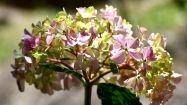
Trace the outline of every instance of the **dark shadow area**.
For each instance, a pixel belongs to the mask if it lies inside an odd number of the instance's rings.
[[[39,8],[44,7],[50,7],[61,8],[63,7],[67,9],[67,10],[71,10],[75,8],[85,6],[83,7],[92,6],[90,5],[95,6],[101,4],[105,4],[109,1],[107,0],[1,0],[0,3],[7,4],[5,5],[10,5],[16,7],[27,9]]]
[[[187,10],[187,0],[172,0],[182,9],[186,8]]]

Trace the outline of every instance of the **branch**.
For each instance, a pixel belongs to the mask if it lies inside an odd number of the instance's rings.
[[[90,83],[89,79],[87,75],[86,71],[82,70],[83,76],[84,77],[87,84]]]
[[[108,70],[104,72],[97,76],[89,82],[91,83],[92,84],[93,84],[99,80],[99,79],[108,74],[112,71],[110,70]]]
[[[72,70],[75,69],[73,68],[69,65],[65,63],[60,60],[51,58],[47,58],[47,60],[58,64],[61,64]]]

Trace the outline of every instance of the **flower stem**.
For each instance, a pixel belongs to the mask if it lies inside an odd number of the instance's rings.
[[[92,87],[94,85],[87,83],[89,84],[86,84],[84,88],[85,88],[85,94],[84,105],[91,105],[91,101]]]

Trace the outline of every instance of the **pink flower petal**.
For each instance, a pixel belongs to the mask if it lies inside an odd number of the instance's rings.
[[[114,18],[117,16],[117,12],[116,9],[111,6],[106,6],[106,7],[105,11],[104,9],[101,9],[101,16],[102,18],[110,21],[113,22]]]
[[[147,32],[147,29],[144,27],[140,27],[139,29],[141,33],[143,33]]]
[[[119,42],[115,41],[113,45],[112,47],[111,45],[112,49],[121,49],[122,47],[122,46]]]
[[[99,61],[96,59],[91,59],[90,62],[89,66],[90,70],[92,73],[96,73],[98,71],[99,65]]]
[[[138,38],[134,39],[131,39],[127,40],[127,47],[129,48],[133,48],[134,49],[138,47],[139,46],[139,42]]]
[[[26,62],[31,64],[32,63],[32,59],[30,57],[26,56],[24,56]]]
[[[90,29],[89,33],[90,32],[93,39],[95,39],[97,36],[97,32],[95,27],[90,28]]]
[[[178,84],[182,79],[182,75],[177,73],[173,73],[171,76],[171,81],[175,83],[176,84]]]
[[[140,61],[142,59],[142,55],[140,53],[133,51],[135,52],[131,51],[128,51],[128,52],[132,58],[134,58],[136,61]]]
[[[63,81],[64,86],[64,90],[69,90],[70,86],[69,85],[69,79],[67,74]]]
[[[61,81],[59,80],[55,80],[51,82],[51,86],[53,89],[58,91],[62,89]]]
[[[91,36],[87,33],[85,32],[83,32],[79,34],[77,38],[77,43],[80,45],[87,44],[88,43]]]
[[[54,20],[53,19],[51,26],[51,27],[56,28],[57,24],[58,23]]]
[[[77,37],[76,33],[72,30],[68,29],[68,36],[73,39],[75,39]]]
[[[47,35],[46,40],[46,44],[49,45],[51,44],[54,38],[55,37],[51,35]]]
[[[143,64],[144,68],[146,71],[151,70],[151,66],[144,62]]]
[[[17,85],[20,92],[23,92],[25,89],[25,80],[23,79],[17,79]]]
[[[73,40],[67,40],[67,44],[70,46],[75,46],[77,43]]]
[[[146,47],[144,48],[143,49],[143,59],[146,59],[152,61],[156,60],[156,57],[154,53],[153,54],[153,49],[150,47]]]
[[[120,50],[114,50],[110,53],[112,53],[111,59],[117,64],[119,64],[123,63],[125,59],[125,55],[124,51]]]
[[[119,35],[115,35],[113,36],[116,42],[121,44],[121,46],[125,45],[126,43],[125,39],[126,41],[126,37],[124,35],[120,34]]]
[[[36,36],[35,43],[35,47],[38,47],[40,43],[41,39],[41,34],[40,32],[37,38]]]
[[[121,16],[116,16],[113,21],[114,24],[118,26],[120,26],[122,24],[122,20]]]
[[[76,70],[85,70],[87,67],[85,63],[81,61],[77,61],[76,63],[75,61],[74,68]]]

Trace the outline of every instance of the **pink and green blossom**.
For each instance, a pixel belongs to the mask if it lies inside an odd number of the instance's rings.
[[[64,10],[58,13],[54,19],[49,19],[47,18],[37,24],[33,24],[32,30],[30,32],[25,29],[24,31],[24,35],[19,45],[22,52],[15,57],[15,64],[11,65],[13,69],[12,74],[16,79],[20,91],[24,91],[24,83],[26,82],[31,85],[33,85],[42,92],[51,95],[56,91],[63,90],[68,90],[75,86],[80,86],[81,82],[86,89],[86,93],[91,91],[91,87],[96,84],[99,84],[105,82],[128,88],[131,92],[135,93],[137,97],[144,95],[150,100],[150,105],[163,105],[172,95],[177,83],[181,82],[181,74],[175,73],[172,67],[173,63],[173,59],[165,48],[166,44],[166,39],[160,34],[149,34],[147,29],[143,27],[138,28],[139,32],[135,38],[133,35],[132,25],[120,16],[117,13],[117,9],[111,6],[107,6],[99,11],[97,11],[93,6],[86,8],[77,8],[77,12],[74,16],[69,14]],[[85,105],[90,105],[90,101],[86,97]],[[87,94],[90,98],[90,94]]]

